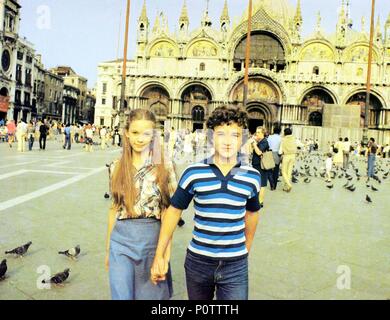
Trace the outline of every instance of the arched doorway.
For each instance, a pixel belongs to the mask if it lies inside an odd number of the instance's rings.
[[[375,94],[371,93],[370,95],[369,118],[369,126],[378,126],[380,123],[380,113],[383,108],[383,106],[379,98]],[[366,92],[359,92],[352,95],[347,101],[346,105],[353,105],[361,108],[361,127],[364,127],[365,115],[366,96]]]
[[[286,66],[285,51],[280,41],[274,34],[262,31],[255,31],[251,33],[251,48],[250,67],[259,68],[264,68],[278,72],[284,70]],[[244,69],[245,64],[247,36],[245,36],[236,47],[234,55],[234,67],[236,71],[240,71]]]
[[[187,122],[187,128],[192,127],[193,130],[200,129],[204,127],[204,123],[208,110],[208,105],[212,100],[212,96],[209,90],[204,86],[200,84],[189,85],[181,94],[182,110],[182,114],[185,116],[191,116],[192,124]]]
[[[7,114],[9,106],[9,93],[7,88],[4,87],[0,89],[0,121],[4,123],[7,118]]]
[[[140,95],[145,102],[146,108],[154,113],[159,124],[159,130],[163,130],[169,112],[170,98],[169,94],[166,89],[160,86],[155,85],[147,87]]]
[[[321,113],[316,111],[311,113],[310,112],[309,119],[309,125],[312,126],[318,126],[318,127],[322,126],[323,122],[323,118]]]
[[[254,132],[258,126],[264,126],[268,131],[272,131],[272,126],[276,121],[278,106],[280,102],[280,92],[276,84],[269,80],[261,77],[254,77],[249,80],[248,89],[248,95],[247,110],[250,116],[250,132]],[[237,105],[242,105],[243,99],[243,95],[244,85],[242,80],[239,84],[234,87],[231,93],[231,101]]]
[[[255,133],[257,128],[260,127],[264,127],[269,131],[271,130],[272,124],[272,116],[268,106],[264,104],[254,103],[250,103],[247,109],[247,110],[249,117],[249,131],[251,134]]]
[[[193,131],[193,132],[199,129],[201,129],[200,130],[204,128],[205,115],[205,111],[203,107],[201,106],[195,106],[192,110]]]

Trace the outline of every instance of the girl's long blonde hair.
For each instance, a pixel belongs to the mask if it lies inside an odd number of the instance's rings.
[[[164,163],[163,149],[160,144],[160,138],[156,128],[156,117],[151,111],[143,109],[135,109],[130,112],[123,134],[123,153],[121,158],[115,168],[111,182],[114,207],[118,209],[121,207],[125,207],[130,219],[133,214],[133,209],[138,191],[135,187],[134,178],[136,171],[132,163],[132,149],[129,140],[126,136],[126,132],[129,130],[131,122],[137,120],[141,120],[152,121],[154,125],[154,132],[151,147],[152,164],[156,166],[156,181],[161,193],[161,204],[160,206],[162,210],[168,207],[170,203],[168,184],[168,180],[169,174]]]

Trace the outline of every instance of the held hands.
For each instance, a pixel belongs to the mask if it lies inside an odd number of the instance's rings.
[[[162,257],[157,257],[157,255],[154,259],[151,269],[151,277],[150,279],[153,284],[157,286],[158,282],[166,280],[166,275],[168,271],[168,259],[166,259]]]

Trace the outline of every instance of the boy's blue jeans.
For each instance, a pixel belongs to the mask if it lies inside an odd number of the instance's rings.
[[[246,257],[233,261],[214,260],[196,256],[187,251],[185,263],[186,281],[188,296],[189,300],[213,300],[215,294],[217,300],[248,300],[248,258]]]

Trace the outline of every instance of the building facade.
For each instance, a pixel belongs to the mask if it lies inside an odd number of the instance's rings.
[[[247,111],[250,117],[250,130],[254,131],[257,126],[264,126],[270,130],[277,123],[283,126],[292,126],[302,134],[319,135],[328,124],[324,119],[336,106],[343,112],[348,109],[358,114],[359,121],[353,125],[341,123],[327,138],[334,139],[345,132],[360,140],[364,121],[365,92],[369,38],[364,19],[360,31],[356,31],[351,20],[348,2],[342,1],[337,20],[335,32],[331,35],[325,34],[321,27],[321,17],[319,12],[313,34],[303,40],[301,33],[303,21],[299,0],[296,7],[292,7],[287,0],[254,0]],[[174,33],[169,31],[167,19],[162,12],[151,27],[145,3],[138,21],[137,48],[134,59],[127,62],[126,105],[130,108],[146,108],[155,112],[161,124],[183,128],[196,129],[204,127],[205,120],[212,110],[223,104],[243,105],[243,82],[248,12],[243,12],[242,18],[231,23],[228,6],[226,0],[219,22],[214,24],[206,9],[199,28],[190,31],[190,22],[185,1],[178,23],[178,31]],[[369,133],[384,143],[390,143],[390,15],[383,27],[378,20],[375,30],[372,72],[372,89],[369,110]],[[123,60],[99,63],[95,115],[95,122],[115,126],[119,121],[118,113],[121,89],[121,71]],[[340,131],[344,127],[350,131]]]
[[[62,119],[61,118],[62,123],[67,124],[75,124],[77,121],[77,117],[78,103],[80,94],[80,90],[77,88],[73,86],[68,85],[64,84],[63,98]]]
[[[34,82],[33,92],[32,105],[32,117],[36,118],[41,114],[44,107],[45,97],[45,75],[46,71],[42,62],[42,56],[37,54],[34,58],[33,76]]]
[[[16,67],[16,61],[17,43],[19,30],[20,16],[20,11],[21,7],[17,0],[2,0],[0,3],[0,52],[1,56],[0,79],[0,119],[13,119],[13,110],[15,102],[14,92],[15,94],[15,81],[13,77]]]
[[[44,96],[44,105],[40,113],[38,114],[39,118],[44,119],[60,121],[62,117],[63,107],[63,101],[64,81],[62,77],[55,74],[51,72],[46,70],[44,80],[45,89]]]
[[[25,121],[29,121],[32,116],[32,104],[34,80],[33,76],[35,51],[32,44],[25,38],[18,37],[16,44],[16,49],[14,53],[16,64],[12,77],[14,81],[13,94],[14,99],[11,107],[9,113],[15,121],[22,119]]]
[[[76,121],[87,120],[83,118],[86,113],[85,108],[86,110],[86,100],[88,88],[87,87],[87,79],[77,74],[71,67],[65,66],[58,66],[58,67],[50,69],[50,71],[63,78],[65,85],[74,87],[78,89],[79,91],[78,101],[76,111]]]

